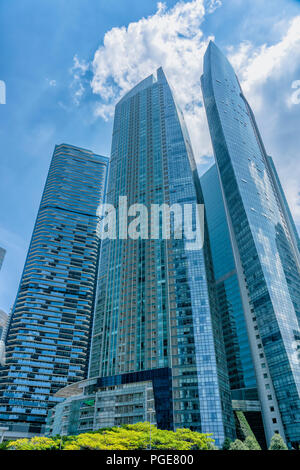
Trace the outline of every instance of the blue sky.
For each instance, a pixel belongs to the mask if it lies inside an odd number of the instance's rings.
[[[212,163],[211,148],[203,106],[199,80],[202,70],[202,58],[209,38],[213,38],[229,57],[236,69],[245,92],[254,110],[268,151],[273,157],[299,229],[300,225],[300,166],[299,161],[300,95],[297,90],[300,78],[300,2],[295,0],[195,0],[179,2],[172,0],[161,3],[149,0],[1,0],[0,5],[0,39],[1,47],[0,80],[5,80],[7,92],[5,105],[0,105],[1,178],[0,191],[0,245],[8,250],[0,275],[0,308],[9,311],[15,298],[54,145],[64,142],[87,148],[104,155],[109,155],[114,104],[124,92],[159,66],[163,66],[185,113],[200,173]]]

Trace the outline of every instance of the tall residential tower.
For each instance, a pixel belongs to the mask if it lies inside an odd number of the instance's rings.
[[[131,376],[150,379],[160,373],[161,379],[168,376],[171,395],[165,398],[154,390],[155,399],[156,419],[159,426],[171,429],[185,427],[199,431],[212,433],[219,446],[226,436],[234,437],[234,428],[223,340],[219,315],[215,302],[215,293],[210,282],[211,269],[208,246],[205,241],[204,249],[188,250],[187,239],[166,238],[132,239],[125,237],[123,227],[118,227],[123,235],[103,241],[99,275],[98,300],[95,315],[89,374],[91,378],[100,376],[105,384],[121,383]],[[189,138],[182,113],[175,102],[173,94],[161,67],[157,72],[157,76],[151,75],[126,94],[116,106],[113,133],[107,201],[121,212],[119,196],[127,196],[128,209],[132,204],[142,204],[150,211],[153,204],[180,205],[189,204],[195,207],[197,202],[202,202],[198,176]],[[159,410],[164,404],[164,414]],[[158,219],[158,225],[162,225],[162,220]]]
[[[298,349],[300,340],[300,286],[298,241],[289,216],[272,164],[266,152],[252,111],[243,93],[237,78],[231,65],[214,43],[210,42],[205,55],[202,82],[203,95],[229,229],[235,264],[245,315],[245,322],[254,365],[257,385],[267,439],[268,442],[275,431],[284,436],[290,446],[299,447],[300,439],[300,366]]]
[[[52,395],[64,385],[84,379],[87,374],[88,359],[99,250],[99,239],[97,234],[98,222],[97,210],[105,191],[108,159],[77,147],[63,144],[55,147],[48,175],[11,318],[6,340],[6,365],[0,372],[0,423],[8,427],[10,437],[42,433],[49,408],[60,400]]]

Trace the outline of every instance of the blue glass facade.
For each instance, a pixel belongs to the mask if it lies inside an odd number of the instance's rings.
[[[270,165],[270,169],[277,192],[279,201],[281,205],[282,210],[285,216],[285,219],[289,227],[290,233],[293,238],[294,244],[298,249],[300,253],[300,240],[298,232],[294,221],[287,201],[284,192],[272,158],[271,156],[268,156],[268,160]],[[299,259],[299,253],[296,253],[296,255]]]
[[[107,239],[102,242],[98,287],[98,300],[96,305],[89,375],[93,377],[104,377],[169,367],[172,376],[173,428],[184,427],[213,434],[217,444],[221,444],[225,436],[234,437],[234,426],[230,398],[230,392],[219,313],[216,307],[216,296],[210,278],[212,270],[207,242],[203,249],[187,250],[185,239],[168,239],[123,239],[119,236],[114,240]],[[195,204],[203,201],[190,142],[182,114],[177,105],[162,69],[158,69],[156,78],[151,75],[130,91],[116,106],[113,133],[107,197],[107,203],[113,204],[119,213],[119,196],[127,196],[128,208],[134,203],[142,203],[150,210],[152,204]]]
[[[105,190],[108,159],[83,149],[63,144],[55,148],[24,268],[8,331],[6,345],[6,366],[1,370],[0,383],[0,422],[17,431],[38,433],[42,432],[49,407],[53,406],[59,400],[52,395],[65,385],[85,378],[87,374],[87,361],[89,349],[99,249],[99,239],[97,235],[98,218],[95,212],[102,201]]]
[[[223,196],[240,282],[242,286],[244,305],[249,304],[246,319],[256,370],[260,400],[262,404],[264,423],[268,441],[274,432],[279,432],[284,435],[289,445],[298,446],[300,441],[300,366],[298,349],[299,345],[299,266],[295,241],[284,213],[268,157],[258,130],[253,113],[241,89],[237,78],[231,65],[212,41],[205,54],[202,87],[205,105]]]
[[[117,385],[142,382],[148,381],[152,381],[153,391],[155,406],[155,413],[157,426],[161,429],[173,429],[174,425],[173,420],[172,380],[171,368],[164,368],[152,369],[107,377],[100,377],[97,379],[96,388],[111,387]]]
[[[231,390],[237,390],[240,392],[232,395],[237,396],[241,393],[245,396],[255,393],[257,387],[254,366],[252,358],[240,289],[230,237],[220,184],[216,166],[214,164],[205,174],[201,176],[200,181],[204,199],[211,251],[212,256],[215,280],[220,310],[222,318],[222,324]]]

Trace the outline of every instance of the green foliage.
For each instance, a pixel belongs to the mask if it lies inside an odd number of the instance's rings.
[[[56,450],[61,448],[64,450],[123,450],[146,449],[150,447],[150,423],[146,422],[140,422],[140,423],[118,427],[104,428],[96,432],[85,433],[74,436],[55,436],[54,438],[40,437],[35,437],[31,439],[20,439],[7,444],[8,450]],[[209,434],[203,434],[186,429],[177,429],[176,432],[157,429],[155,425],[151,425],[151,445],[152,449],[165,449],[188,450],[194,449],[205,450],[214,450],[213,440]]]
[[[213,441],[209,436],[209,434],[203,434],[186,429],[177,429],[176,432],[159,430],[155,428],[153,439],[152,448],[157,449],[166,449],[185,450],[198,449],[207,450],[211,450]]]
[[[227,437],[227,439],[226,437],[223,443],[222,450],[229,450],[230,448],[230,444],[231,446],[232,441],[231,439]]]
[[[241,437],[241,439],[249,449],[250,450],[261,450],[259,443],[258,443],[254,434],[243,412],[241,411],[235,411],[235,415],[237,423],[238,432],[238,436],[236,437]],[[246,442],[247,440],[248,444]]]
[[[7,450],[8,445],[10,441],[5,441],[1,443],[0,444],[0,450]]]
[[[11,441],[7,446],[7,450],[39,450],[37,451],[46,450],[55,450],[59,448],[59,442],[53,439],[45,437],[34,437],[30,439],[19,439],[15,441]]]
[[[95,431],[91,431],[91,433],[99,434],[103,434],[103,433],[112,429],[112,427],[105,427],[101,428]],[[121,427],[123,427],[122,425]]]
[[[248,450],[247,446],[241,441],[242,440],[237,439],[235,441],[230,444],[229,450],[239,451],[242,450]]]
[[[242,439],[244,440],[249,436],[253,437],[256,440],[255,436],[243,412],[241,411],[235,411],[235,414],[238,421],[239,429],[242,435]]]
[[[52,438],[38,436],[30,439],[21,439],[14,441],[4,442],[0,445],[0,449],[15,450],[59,450],[60,448],[64,450],[122,450],[149,449],[150,445],[150,423],[146,422],[141,422],[134,424],[120,426],[122,427],[103,428],[95,432],[86,433],[73,436],[56,436]],[[151,425],[151,449],[195,450],[215,450],[214,441],[209,434],[204,434],[192,431],[188,429],[177,429],[176,432],[158,429],[155,425]],[[252,435],[248,435],[243,443],[239,438],[233,442],[228,438],[225,439],[222,450],[260,450],[260,446]],[[289,450],[279,434],[275,434],[271,440],[269,450]]]
[[[99,450],[103,449],[110,450],[122,450],[145,449],[149,448],[150,444],[150,423],[144,422],[131,425],[124,425],[120,427],[107,428],[99,430],[101,432],[81,434],[70,439],[63,445],[63,450]],[[157,429],[157,426],[151,425],[151,449],[165,449],[188,450],[195,449],[210,450],[214,449],[213,440],[208,434],[203,434],[191,431],[188,429],[179,429],[175,432]]]
[[[244,443],[249,450],[261,450],[261,448],[256,440],[256,439],[251,436],[247,436],[244,442]]]
[[[285,443],[282,437],[278,434],[274,434],[272,438],[270,443],[269,450],[288,450],[288,448]]]

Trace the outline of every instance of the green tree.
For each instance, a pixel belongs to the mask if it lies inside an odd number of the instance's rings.
[[[254,440],[256,444],[255,444],[260,450],[260,447],[252,430],[247,420],[245,415],[242,411],[239,410],[235,411],[235,419],[237,427],[237,437],[241,439],[244,443],[248,436],[249,437],[253,438],[248,442],[252,442],[250,444],[252,447],[254,444],[252,440]],[[249,450],[258,450],[256,449],[252,449],[252,448]]]
[[[150,423],[145,422],[131,425],[126,425],[103,430],[100,430],[100,433],[87,433],[76,436],[66,442],[63,447],[66,450],[81,450],[85,449],[94,450],[100,449],[113,450],[117,449],[122,450],[145,449],[149,448],[150,438]],[[153,424],[151,427],[151,445],[152,449],[165,449],[188,450],[194,449],[211,450],[214,448],[213,444],[214,440],[207,434],[203,434],[191,431],[188,429],[179,429],[175,432],[171,431],[157,429]]]
[[[237,451],[244,450],[248,450],[248,449],[244,443],[241,440],[237,439],[235,441],[230,444],[229,450],[233,450]]]
[[[46,450],[51,449],[55,450],[61,448],[64,450],[124,450],[145,449],[149,448],[150,438],[150,423],[146,422],[143,422],[130,425],[124,425],[120,427],[104,428],[96,432],[85,433],[74,436],[56,436],[52,439],[44,437],[37,437],[30,439],[22,439],[9,443],[9,450]],[[151,425],[151,445],[152,449],[164,449],[187,450],[195,449],[204,450],[211,450],[215,449],[211,435],[194,432],[188,429],[177,429],[176,432],[158,429],[155,425]]]
[[[0,444],[0,450],[7,450],[8,445],[10,441],[5,441],[1,443]]]
[[[73,439],[64,443],[63,448],[65,450],[128,450],[128,448],[121,442],[116,439],[114,440],[109,438],[102,434],[86,433],[74,437]]]
[[[59,442],[53,439],[45,437],[41,437],[37,436],[30,439],[19,439],[15,441],[11,441],[7,446],[8,451],[9,450],[55,450],[59,448]]]
[[[190,449],[207,450],[214,450],[214,440],[211,434],[205,434],[192,431],[188,429],[182,428],[176,430],[175,434],[175,438],[179,441],[185,441],[191,445]],[[166,432],[172,433],[172,431],[168,431]]]
[[[269,450],[288,450],[288,448],[285,443],[282,437],[278,434],[274,434],[272,438],[270,443]]]
[[[222,450],[229,450],[230,448],[230,444],[231,446],[232,440],[230,438],[226,437],[224,441],[222,446]]]
[[[261,448],[256,440],[256,439],[251,436],[247,436],[244,442],[245,446],[250,450],[261,450]]]

